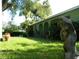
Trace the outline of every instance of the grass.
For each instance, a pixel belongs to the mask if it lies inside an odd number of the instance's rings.
[[[37,38],[39,39],[35,38],[27,38],[17,37],[13,37],[8,41],[0,42],[0,59],[64,59],[64,52],[63,47],[63,43],[59,42],[52,42],[48,40],[44,39]],[[76,47],[79,48],[78,46]],[[77,46],[78,45],[79,45],[78,43]]]

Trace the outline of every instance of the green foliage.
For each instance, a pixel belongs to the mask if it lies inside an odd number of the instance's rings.
[[[19,31],[19,27],[10,23],[5,27],[3,28],[4,30],[4,32],[18,32]]]
[[[12,14],[12,20],[13,20],[13,18],[16,15],[16,11],[19,10],[20,12],[19,15],[24,15],[26,17],[26,21],[22,23],[21,23],[21,28],[25,30],[28,28],[28,26],[34,24],[35,22],[42,20],[48,17],[50,14],[51,13],[51,10],[49,4],[47,0],[44,0],[44,2],[43,3],[39,3],[40,0],[35,0],[33,1],[33,0],[11,0],[10,2],[8,2],[9,0],[7,0],[7,1],[3,0],[4,2],[3,2],[3,5],[6,5],[5,7],[4,6],[2,6],[3,7],[3,9],[7,10],[6,9],[9,9],[12,13],[11,13]],[[7,27],[5,28],[5,31],[17,31],[19,29],[15,25],[11,25],[11,27]],[[6,4],[11,4],[11,6],[6,5]],[[31,20],[27,19],[30,18]],[[4,2],[6,2],[4,3]],[[7,3],[5,4],[5,3]]]
[[[37,17],[38,16],[38,17],[43,19],[47,18],[50,14],[51,13],[51,10],[49,5],[48,0],[44,0],[44,2],[43,3],[39,3],[40,0],[11,0],[11,2],[8,2],[9,0],[5,1],[5,0],[3,0],[5,3],[2,4],[6,6],[2,6],[4,10],[8,9],[12,11],[12,14],[15,15],[17,10],[20,10],[20,15],[25,15],[27,17],[28,13],[31,12],[32,13],[32,16],[31,17],[34,17],[34,16]],[[10,5],[8,6],[9,3]],[[7,3],[5,4],[5,3]],[[7,4],[7,5],[6,4]],[[33,19],[34,20],[34,19]]]
[[[35,8],[35,12],[33,12],[35,15],[40,17],[44,19],[48,17],[51,11],[50,12],[50,8],[49,4],[46,5],[38,3],[38,1],[34,3],[33,8],[34,10]],[[48,3],[48,1],[45,2]]]
[[[2,10],[5,10],[6,9],[8,0],[2,0],[2,8],[3,6]]]
[[[27,20],[25,22],[21,23],[20,27],[25,30],[27,29],[29,25],[31,25],[35,23],[35,21],[31,20],[33,21]]]

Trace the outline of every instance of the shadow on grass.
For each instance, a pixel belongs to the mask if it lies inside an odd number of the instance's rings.
[[[25,50],[15,49],[17,50],[1,50],[0,53],[0,59],[64,59],[64,54],[63,47],[59,45],[60,46],[56,45],[57,46],[53,45],[43,45],[43,47],[41,43],[41,46],[36,45],[39,47],[35,48],[26,50],[28,48],[25,48]],[[22,47],[28,46],[30,45],[23,43],[19,43],[17,44],[24,46]],[[57,43],[56,42],[56,44],[57,44]]]
[[[22,47],[29,46],[29,44],[25,43],[17,43],[17,45],[21,45]]]
[[[13,50],[1,50],[0,53],[0,59],[64,59],[64,53],[62,45],[61,45],[57,42],[51,41],[46,39],[45,41],[45,39],[37,38],[28,38],[29,40],[33,40],[37,42],[37,43],[30,44],[26,43],[21,42],[23,43],[20,42],[16,44],[18,45],[22,45],[20,46],[24,47],[24,50],[19,49]],[[36,48],[29,48],[26,46],[32,47],[31,46]],[[50,43],[53,42],[52,44]],[[38,45],[38,43],[39,43],[39,44]]]
[[[63,43],[63,41],[61,40],[55,40],[51,39],[53,40],[41,38],[31,37],[27,37],[28,39],[38,41],[40,44],[40,42],[45,43],[57,42],[59,42]]]
[[[31,43],[30,42],[28,43],[28,42],[26,43],[26,41],[25,40],[27,39],[23,39],[25,42],[18,42],[16,43],[17,46],[20,45],[20,47],[23,47],[24,48],[24,50],[21,49],[16,47],[17,49],[14,50],[7,50],[5,49],[5,50],[2,50],[0,51],[0,59],[64,59],[64,50],[63,50],[63,46],[61,45],[62,42],[60,44],[59,41],[58,42],[55,42],[55,41],[50,41],[50,40],[47,40],[47,39],[45,40],[45,39],[41,39],[41,38],[28,38],[29,40],[33,40],[34,43]],[[79,48],[79,44],[77,46]],[[37,42],[36,44],[35,42]],[[27,41],[29,41],[27,40]],[[33,47],[35,47],[33,48]],[[30,47],[30,48],[29,47]],[[32,47],[32,48],[31,48]]]
[[[0,59],[64,59],[63,52],[63,50],[61,49],[48,49],[48,50],[44,48],[38,48],[36,49],[30,49],[27,51],[25,51],[17,49],[16,51],[10,50],[4,50],[0,51]]]

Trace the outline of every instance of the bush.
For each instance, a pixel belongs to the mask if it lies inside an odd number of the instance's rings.
[[[25,32],[10,32],[10,35],[13,36],[17,36],[26,37],[27,35],[27,33]],[[5,33],[4,31],[3,34]]]
[[[8,32],[3,35],[3,40],[8,41],[10,37],[10,32],[9,34]]]

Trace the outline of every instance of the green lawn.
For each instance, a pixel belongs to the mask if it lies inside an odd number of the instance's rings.
[[[13,37],[8,41],[0,42],[0,59],[64,59],[64,58],[63,43],[59,42],[52,42],[45,39],[30,38],[15,37]],[[79,48],[78,46],[76,47]],[[78,45],[79,45],[78,43],[77,46]]]

